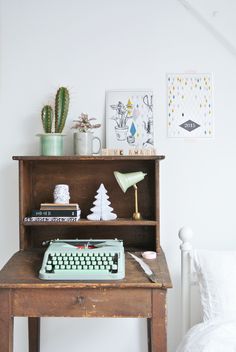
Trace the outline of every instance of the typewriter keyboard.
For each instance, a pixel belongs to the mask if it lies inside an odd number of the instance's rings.
[[[76,253],[49,253],[46,264],[45,272],[49,274],[56,275],[75,276],[76,279],[80,275],[83,277],[92,274],[92,276],[96,275],[107,274],[116,274],[118,271],[118,253],[105,253],[81,252]]]

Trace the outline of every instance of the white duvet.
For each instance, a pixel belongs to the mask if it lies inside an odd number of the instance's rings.
[[[182,342],[178,348],[176,352],[236,352],[236,319],[214,319],[198,324],[191,328],[184,338]]]

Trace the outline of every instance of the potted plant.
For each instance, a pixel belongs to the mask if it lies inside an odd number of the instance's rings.
[[[94,118],[90,118],[89,119],[88,114],[82,113],[81,114],[78,119],[73,121],[75,123],[72,127],[72,128],[77,130],[74,134],[74,154],[77,155],[86,155],[99,154],[101,149],[101,142],[99,138],[93,136],[93,129],[98,128],[102,125],[97,123],[95,124],[94,125],[91,121],[97,120]],[[96,139],[99,143],[99,147],[97,151],[94,151],[94,145],[93,143]]]
[[[125,105],[120,101],[119,100],[118,104],[111,105],[111,108],[116,111],[116,115],[111,118],[116,122],[115,131],[117,140],[122,141],[126,140],[127,139],[128,127],[127,123],[128,119],[132,117],[132,113],[133,105],[129,99],[127,105]]]
[[[64,128],[68,113],[69,105],[69,90],[65,87],[60,87],[57,91],[55,99],[55,119],[53,109],[50,105],[45,105],[41,112],[41,116],[43,127],[45,133],[37,135],[40,137],[40,143],[41,155],[46,156],[59,156],[63,155],[63,139],[64,135],[62,132]],[[53,127],[53,119],[54,121],[54,130]]]

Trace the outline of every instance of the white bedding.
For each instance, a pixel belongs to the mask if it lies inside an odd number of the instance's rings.
[[[236,352],[236,319],[221,319],[217,319],[211,320],[198,324],[191,328],[184,338],[182,342],[178,348],[176,352]]]

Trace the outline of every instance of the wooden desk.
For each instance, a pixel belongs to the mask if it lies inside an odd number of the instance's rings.
[[[149,352],[166,352],[166,291],[171,285],[167,265],[160,244],[160,213],[159,194],[160,190],[159,163],[165,157],[161,155],[157,156],[87,156],[83,157],[75,156],[50,157],[34,156],[16,156],[12,158],[18,161],[19,169],[19,239],[21,251],[13,256],[0,273],[0,352],[12,352],[13,316],[29,316],[29,352],[39,352],[39,341],[40,317],[72,316],[83,317],[143,317],[148,319],[148,340]],[[125,249],[134,252],[145,250],[157,251],[158,257],[152,264],[159,281],[154,284],[150,282],[132,258],[126,257],[126,276],[124,280],[111,282],[54,282],[42,281],[38,279],[38,273],[42,260],[42,243],[56,238],[65,239],[111,239],[117,237],[123,241]],[[29,222],[24,219],[31,214],[32,209],[39,209],[41,204],[47,202],[53,202],[53,191],[56,184],[68,184],[70,191],[70,203],[79,203],[81,210],[81,220],[74,222]],[[98,187],[102,183],[107,187],[110,202],[118,218],[112,221],[90,221],[86,219],[94,200]],[[114,176],[114,171],[126,172],[143,171],[147,176],[138,184],[139,206],[143,219],[137,222],[131,219],[134,208],[134,193],[132,188],[124,194],[120,188]]]
[[[0,272],[0,352],[13,352],[13,325],[15,316],[28,317],[29,329],[29,352],[40,352],[40,317],[124,317],[147,318],[148,334],[148,352],[166,352],[166,290],[171,287],[171,283],[164,255],[162,251],[158,256],[157,260],[149,261],[152,268],[158,277],[158,283],[151,283],[133,259],[126,255],[126,276],[124,280],[103,282],[61,282],[43,281],[38,278],[38,273],[42,260],[42,252],[38,250],[27,250],[17,252],[9,261]]]

